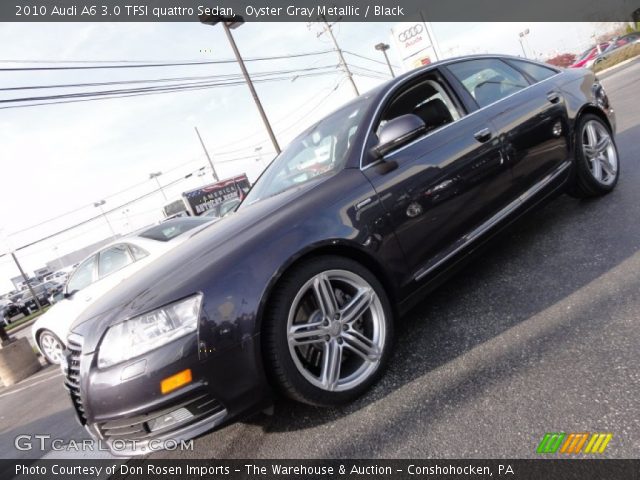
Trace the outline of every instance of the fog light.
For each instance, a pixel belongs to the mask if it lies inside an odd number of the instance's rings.
[[[164,394],[168,393],[178,388],[191,382],[192,380],[192,374],[190,369],[186,369],[172,376],[168,377],[161,381],[161,393]]]
[[[147,422],[148,429],[152,432],[163,429],[193,417],[193,415],[185,408],[180,408],[172,412],[153,419]]]

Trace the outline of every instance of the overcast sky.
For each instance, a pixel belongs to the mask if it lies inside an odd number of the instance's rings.
[[[253,181],[274,153],[245,84],[238,86],[167,94],[24,108],[0,109],[0,235],[17,248],[99,214],[94,202],[104,199],[107,211],[158,188],[148,177],[150,172],[164,172],[159,179],[163,185],[182,179],[164,192],[170,200],[186,189],[210,181],[211,172],[184,180],[184,176],[208,164],[193,128],[198,126],[222,179],[245,171]],[[7,61],[151,60],[170,61],[228,59],[233,55],[221,28],[191,23],[0,24],[0,67],[32,66]],[[257,84],[257,89],[282,147],[302,129],[355,96],[338,65],[336,53],[322,55],[247,63],[251,73],[333,66],[332,74]],[[517,33],[529,27],[530,34],[525,45],[527,55],[546,57],[559,52],[579,52],[589,45],[591,35],[604,27],[600,24],[444,23],[432,25],[441,50],[446,57],[470,53],[494,52],[523,55]],[[0,72],[0,89],[11,87],[211,75],[239,73],[235,64],[111,70]],[[296,23],[251,23],[233,32],[242,54],[250,58],[322,51],[332,48],[326,35],[318,37],[319,26]],[[99,219],[17,253],[29,273],[53,259],[111,235],[105,220]],[[389,32],[393,25],[382,23],[344,23],[334,29],[342,49],[379,60],[384,59],[372,46],[381,41],[391,43]],[[157,193],[137,203],[116,210],[107,217],[118,234],[158,221],[164,198]],[[9,257],[0,257],[0,293],[11,289],[9,278],[19,274]],[[0,99],[85,91],[77,89],[0,91]],[[348,63],[387,75],[386,66],[347,54]],[[360,91],[366,91],[384,80],[357,75],[355,79]],[[389,53],[393,64],[401,65],[393,48]],[[0,254],[6,251],[5,242],[0,242]],[[44,221],[62,215],[56,221]]]

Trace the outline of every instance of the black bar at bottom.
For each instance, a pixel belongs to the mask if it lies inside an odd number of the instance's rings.
[[[632,480],[640,478],[640,460],[614,460],[581,458],[571,459],[552,459],[542,458],[526,460],[519,459],[419,460],[210,460],[157,460],[147,459],[119,460],[0,460],[0,477],[26,479],[96,479],[130,480],[181,479],[276,480],[313,479],[319,480],[344,479],[400,480],[464,478],[534,480],[547,479],[578,480]]]

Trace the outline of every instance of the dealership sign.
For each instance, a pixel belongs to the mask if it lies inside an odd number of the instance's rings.
[[[438,60],[439,57],[432,30],[427,22],[403,22],[397,24],[391,29],[392,37],[402,62],[405,71],[411,70]]]

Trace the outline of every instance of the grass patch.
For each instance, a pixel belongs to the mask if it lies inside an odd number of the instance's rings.
[[[620,51],[612,53],[607,59],[603,61],[596,64],[593,69],[596,73],[603,70],[611,67],[626,60],[633,58],[640,55],[640,44],[635,44],[621,48]]]
[[[45,306],[39,311],[37,311],[12,323],[8,326],[5,327],[5,332],[9,332],[15,328],[36,318],[46,312],[51,306]]]

